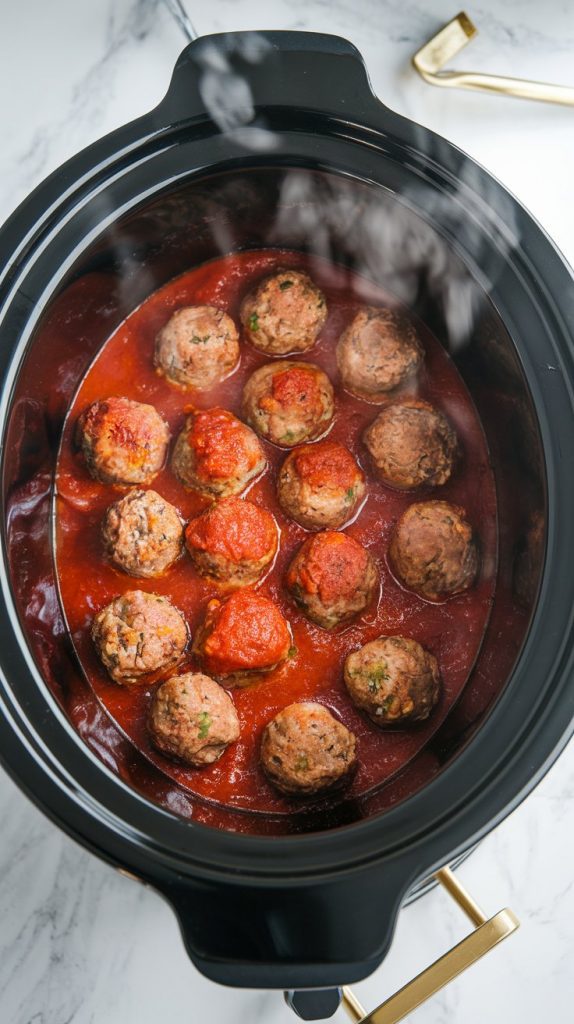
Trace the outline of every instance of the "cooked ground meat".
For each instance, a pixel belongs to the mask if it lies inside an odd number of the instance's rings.
[[[253,373],[246,383],[243,394],[243,414],[247,422],[263,437],[281,447],[289,448],[317,438],[327,431],[334,414],[334,394],[329,378],[320,368],[310,363],[286,361],[263,365]]]
[[[369,552],[347,534],[333,531],[324,531],[307,539],[297,553],[287,572],[286,585],[293,598],[309,619],[325,629],[330,629],[355,617],[367,607],[374,595],[379,583],[378,573]]]
[[[189,415],[184,428],[177,439],[172,456],[172,469],[183,485],[211,497],[223,497],[240,493],[253,480],[262,473],[266,466],[266,460],[260,443],[253,431],[227,410],[218,408],[193,412]]]
[[[106,553],[115,565],[130,575],[146,578],[162,575],[180,556],[183,549],[183,527],[177,510],[153,490],[133,490],[107,509],[102,526],[102,533]]]
[[[235,591],[222,601],[214,600],[209,602],[204,623],[195,633],[193,649],[206,671],[218,678],[223,678],[237,685],[246,685],[256,676],[274,669],[289,657],[292,647],[292,637],[289,625],[276,605],[269,599],[249,589]]]
[[[239,362],[238,332],[233,321],[223,310],[210,306],[190,306],[176,310],[158,334],[155,343],[154,362],[157,372],[171,383],[183,388],[208,389],[228,376]]]
[[[456,433],[447,419],[440,411],[427,402],[415,399],[406,399],[384,408],[364,433],[364,442],[372,458],[378,474],[384,483],[394,488],[408,490],[423,486],[437,486],[445,484],[451,476],[458,449]]]
[[[76,440],[83,453],[88,469],[94,478],[104,483],[122,486],[150,483],[162,468],[166,458],[170,435],[168,426],[153,406],[133,401],[123,397],[112,397],[107,399],[96,401],[85,410],[79,418],[76,430]]]
[[[432,601],[441,600],[459,593],[472,586],[478,571],[478,553],[471,526],[466,520],[464,510],[445,501],[429,501],[412,504],[402,515],[394,528],[389,548],[389,560],[394,573],[407,588]]]
[[[296,795],[314,795],[322,792],[348,780],[356,764],[356,737],[322,705],[314,702],[293,703],[281,711],[267,724],[263,734],[261,748],[261,764],[269,780],[283,792]]]
[[[438,701],[440,689],[440,676],[436,658],[414,640],[399,636],[382,636],[351,653],[346,659],[344,671],[345,685],[354,704],[368,715],[376,725],[383,727],[426,720]]]
[[[261,281],[255,290],[247,295],[242,304],[240,316],[247,340],[256,348],[269,354],[280,355],[307,350],[313,346],[326,320],[327,308],[324,296],[305,273],[287,270],[275,273]]]
[[[92,637],[98,653],[111,678],[117,683],[136,683],[149,676],[172,667],[181,659],[188,641],[188,630],[183,615],[164,597],[135,589],[117,597],[96,615],[92,628]]]
[[[234,496],[219,502],[188,523],[185,534],[187,548],[197,570],[202,575],[237,586],[244,586],[255,582],[274,558],[278,548],[278,529],[273,516],[267,511],[246,500]]]
[[[402,385],[420,369],[423,361],[423,348],[412,325],[404,315],[388,308],[363,307],[340,337],[337,346],[337,362],[344,387],[351,392],[371,402],[384,402],[394,390]]]
[[[351,519],[364,497],[366,489],[364,475],[349,450],[339,443],[327,439],[313,444],[297,448],[288,455],[281,469],[278,480],[278,499],[284,512],[305,528],[315,530],[327,528],[336,529]]]
[[[239,719],[231,697],[219,684],[207,676],[200,673],[188,673],[171,677],[159,686],[152,699],[148,719],[148,727],[153,744],[162,752],[195,767],[204,767],[217,761],[229,745],[237,740],[240,734]]]

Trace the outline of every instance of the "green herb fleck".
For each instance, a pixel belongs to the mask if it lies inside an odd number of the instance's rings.
[[[288,289],[292,287],[294,283],[292,280],[285,280],[280,283],[279,288],[283,291]]]
[[[298,772],[307,770],[309,766],[308,759],[305,755],[299,755],[295,763],[295,770]]]
[[[353,501],[355,496],[355,492],[353,487],[351,487],[347,489],[346,496],[348,501],[351,502]]]
[[[293,430],[288,430],[280,439],[283,443],[283,441],[288,442],[292,441],[296,438],[296,434]]]
[[[389,711],[393,703],[393,695],[387,695],[382,702],[377,710],[377,713],[383,715],[388,711]]]
[[[210,339],[210,335],[209,334],[203,337],[196,335],[192,336],[191,341],[192,344],[203,344],[207,343]]]
[[[199,739],[203,739],[207,738],[212,722],[211,717],[209,713],[204,711],[199,714],[199,728],[198,733]]]
[[[249,318],[248,324],[251,331],[256,332],[259,327],[259,319],[257,313],[253,313]]]
[[[371,693],[376,693],[380,690],[381,683],[389,678],[386,661],[379,666],[375,667],[369,671],[367,676],[368,682],[368,688]]]
[[[288,654],[288,658],[291,659],[297,656],[298,652],[297,646],[293,645],[289,647]]]

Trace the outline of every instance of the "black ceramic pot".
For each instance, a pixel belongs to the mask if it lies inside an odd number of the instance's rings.
[[[574,284],[568,267],[537,223],[491,176],[445,141],[387,110],[372,94],[360,54],[344,39],[314,34],[268,33],[256,62],[240,37],[199,40],[182,52],[166,99],[153,112],[91,146],[51,176],[17,211],[0,234],[0,336],[2,467],[2,544],[0,757],[18,783],[52,819],[95,853],[153,885],[174,906],[191,960],[211,979],[236,985],[287,988],[335,985],[368,976],[388,950],[398,909],[411,886],[491,830],[536,784],[570,736],[574,711],[571,620],[574,601],[573,349]],[[68,681],[80,674],[63,627],[52,566],[51,503],[55,457],[66,408],[94,353],[124,315],[154,289],[184,269],[227,250],[275,245],[312,250],[320,241],[320,252],[372,275],[409,302],[447,345],[477,404],[489,442],[498,486],[500,540],[498,582],[490,624],[465,696],[436,736],[430,754],[397,782],[391,794],[316,821],[300,819],[293,835],[245,834],[211,827],[179,815],[158,782],[109,726],[107,745],[95,742],[91,719],[70,705]],[[206,47],[222,47],[231,66],[250,86],[256,120],[239,133],[221,134],[204,107]],[[76,317],[75,343],[46,342],[46,322],[59,316]],[[106,281],[105,300],[89,290],[94,279]],[[527,541],[531,516],[538,525],[538,542]]]

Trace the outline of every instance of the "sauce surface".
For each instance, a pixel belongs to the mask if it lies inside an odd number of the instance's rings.
[[[56,505],[56,559],[61,601],[78,657],[91,688],[115,724],[156,767],[192,794],[232,808],[279,815],[299,809],[304,801],[284,797],[267,782],[258,764],[261,729],[279,710],[295,700],[317,700],[329,707],[357,736],[359,767],[345,798],[357,798],[387,782],[422,750],[460,696],[476,659],[490,612],[496,574],[496,492],[485,438],[476,412],[460,375],[437,339],[417,323],[425,349],[425,369],[409,391],[436,404],[448,415],[459,435],[463,458],[446,486],[402,494],[377,483],[360,435],[381,409],[344,392],[339,385],[334,344],[363,302],[384,305],[393,300],[369,282],[325,261],[291,252],[260,251],[233,254],[190,271],[156,291],[120,325],[98,354],[74,398],[64,430],[58,465]],[[240,365],[231,376],[208,391],[180,392],[153,371],[152,355],[155,336],[175,309],[185,305],[210,304],[224,309],[238,322],[239,303],[264,275],[282,268],[305,269],[326,294],[329,315],[316,346],[296,359],[318,364],[328,373],[335,387],[336,415],[328,436],[350,448],[367,476],[367,499],[346,531],[369,550],[378,567],[382,586],[378,601],[350,625],[327,632],[309,622],[289,598],[282,585],[289,562],[309,533],[280,512],[275,493],[277,473],[287,453],[262,440],[269,463],[267,471],[243,496],[274,513],[281,532],[279,553],[257,590],[273,599],[291,624],[297,653],[285,665],[248,687],[231,691],[241,722],[241,736],[212,767],[196,770],[169,760],[151,747],[146,728],[146,717],[154,685],[118,686],[109,679],[95,652],[90,635],[93,616],[118,594],[135,588],[166,595],[184,614],[193,633],[203,619],[208,600],[222,594],[220,586],[197,575],[187,554],[162,578],[139,580],[117,571],[105,560],[100,531],[104,511],[121,493],[92,479],[72,440],[77,417],[91,402],[117,394],[154,405],[168,423],[174,440],[185,422],[185,407],[208,408],[217,404],[240,416],[242,387],[250,373],[271,359],[242,340]],[[401,588],[388,568],[386,553],[391,526],[409,503],[435,497],[463,506],[479,538],[481,562],[480,578],[471,590],[442,604],[430,604]],[[351,705],[342,681],[345,655],[380,635],[400,633],[418,640],[438,658],[443,681],[441,701],[427,722],[406,729],[380,730]],[[168,465],[151,484],[188,521],[210,503],[178,484]],[[199,667],[190,654],[177,672]]]

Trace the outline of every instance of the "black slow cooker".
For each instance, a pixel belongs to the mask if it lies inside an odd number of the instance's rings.
[[[177,915],[190,958],[205,975],[221,983],[276,988],[327,987],[364,978],[385,958],[401,902],[412,885],[486,834],[532,789],[569,739],[574,715],[572,616],[574,585],[573,385],[574,283],[568,266],[539,226],[503,187],[455,147],[387,109],[371,92],[362,58],[347,41],[325,35],[271,32],[260,36],[256,55],[244,36],[214,36],[188,45],[177,64],[167,96],[154,111],[89,147],[48,178],[19,208],[0,233],[0,358],[2,377],[2,544],[0,757],[17,782],[55,822],[98,855],[150,884],[169,901]],[[484,424],[497,483],[499,511],[498,584],[487,633],[463,697],[433,740],[430,752],[368,802],[321,817],[307,816],[293,834],[275,834],[272,825],[249,835],[233,826],[217,830],[163,797],[159,780],[142,787],[139,756],[107,723],[108,745],[95,741],[88,714],[80,722],[69,702],[68,681],[80,673],[60,613],[52,555],[52,496],[57,448],[68,403],[94,354],[127,312],[172,276],[222,253],[268,246],[317,252],[377,280],[411,306],[444,343],[466,382]],[[205,104],[219,53],[234,81],[240,80],[249,114],[240,130],[221,131]],[[73,341],[47,343],[46,322],[73,317]],[[516,565],[527,566],[529,586],[516,597]],[[94,280],[105,284],[96,302],[88,284]],[[530,543],[532,517],[538,522],[538,543]]]

